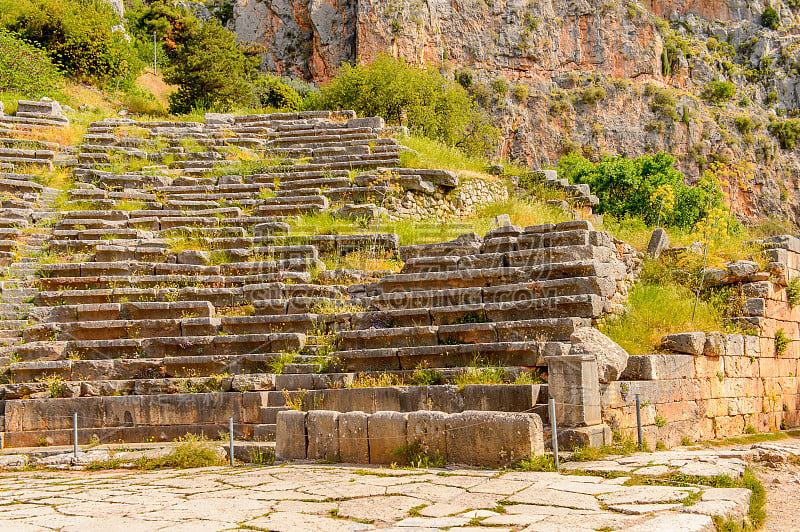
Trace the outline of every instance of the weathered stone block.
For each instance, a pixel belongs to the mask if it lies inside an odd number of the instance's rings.
[[[585,327],[576,330],[570,337],[571,345],[569,354],[573,356],[580,356],[587,355],[592,356],[596,359],[599,382],[609,382],[618,379],[627,364],[628,354],[624,349],[598,330],[592,327]]]
[[[371,415],[368,420],[369,450],[370,464],[389,464],[397,460],[392,452],[407,445],[407,413],[379,411]]]
[[[443,457],[447,456],[446,447],[446,420],[448,416],[444,412],[434,411],[416,411],[408,413],[407,436],[408,445],[412,445],[416,442],[420,443],[421,450],[427,454],[432,456],[437,454]]]
[[[548,365],[548,390],[551,398],[555,399],[557,424],[561,427],[597,425],[601,423],[599,381],[597,374],[597,363],[595,357],[591,355],[570,355],[561,357],[547,357],[546,361]]]
[[[294,410],[288,410],[277,413],[276,436],[276,459],[280,460],[307,459],[307,444],[306,419],[307,413]]]
[[[370,447],[368,437],[368,414],[360,411],[352,411],[339,414],[338,422],[339,424],[339,455],[342,462],[349,463],[366,464],[370,462]]]
[[[543,454],[544,450],[543,433],[541,419],[535,414],[466,411],[448,416],[446,422],[447,437],[446,444],[448,462],[493,467],[499,467],[520,459]]]
[[[339,413],[334,411],[322,410],[310,410],[306,416],[307,450],[307,459],[317,460],[340,461],[339,438]]]
[[[659,227],[654,230],[650,239],[647,250],[647,255],[655,259],[659,257],[662,251],[670,245],[669,237],[664,229]]]
[[[688,333],[682,333],[663,336],[661,341],[662,347],[676,352],[694,355],[700,355],[704,353],[706,342],[706,335],[701,332],[692,332]]]
[[[627,366],[620,379],[625,380],[652,380],[694,378],[694,357],[690,355],[672,354],[656,354],[654,355],[641,355],[629,357]]]

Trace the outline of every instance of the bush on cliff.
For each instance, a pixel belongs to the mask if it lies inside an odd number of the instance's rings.
[[[647,155],[634,159],[623,157],[604,157],[595,165],[577,153],[572,153],[559,160],[559,175],[568,179],[572,182],[588,184],[601,201],[597,211],[621,219],[628,217],[640,217],[651,225],[658,223],[660,213],[661,225],[689,229],[724,207],[721,191],[717,182],[709,175],[705,176],[697,186],[684,185],[684,175],[673,167],[674,159],[671,155],[661,152],[654,155]]]
[[[108,4],[102,0],[0,0],[0,26],[17,35],[22,39],[35,45],[46,52],[54,64],[75,77],[110,85],[131,86],[141,66],[134,53],[133,47],[124,37],[123,32],[111,30],[121,22]]]
[[[498,139],[498,131],[492,124],[489,115],[474,102],[463,87],[451,80],[444,79],[436,68],[425,69],[414,67],[401,60],[382,55],[370,64],[354,66],[345,64],[337,76],[321,89],[321,95],[308,99],[305,107],[319,109],[353,109],[361,116],[382,116],[390,123],[407,125],[417,133],[459,148],[469,154],[485,154],[494,150]]]
[[[61,75],[45,53],[33,46],[23,42],[4,31],[0,31],[0,92],[13,92],[31,98],[42,96],[51,96],[61,87],[62,81]]]

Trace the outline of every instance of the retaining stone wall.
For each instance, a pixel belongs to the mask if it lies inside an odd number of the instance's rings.
[[[778,430],[782,427],[797,427],[800,423],[800,359],[796,349],[789,350],[782,356],[777,356],[774,347],[767,339],[747,335],[712,333],[687,333],[683,335],[672,335],[671,350],[660,354],[630,357],[627,369],[619,381],[600,385],[603,420],[613,428],[627,434],[636,434],[635,394],[640,396],[644,437],[652,449],[659,441],[669,447],[681,444],[684,437],[692,441],[740,435],[751,428],[758,432]]]
[[[396,452],[405,447],[418,444],[420,451],[430,456],[445,458],[447,462],[480,466],[499,467],[519,459],[544,454],[542,421],[537,414],[482,411],[469,411],[453,414],[435,411],[418,411],[407,413],[384,411],[368,414],[358,411],[342,413],[326,410],[314,410],[307,412],[288,410],[277,414],[276,458],[285,460],[302,459],[378,464],[403,463],[403,455]]]
[[[509,196],[508,188],[502,180],[492,181],[481,179],[462,179],[461,185],[448,192],[437,190],[433,195],[409,190],[398,197],[387,198],[384,205],[389,212],[389,220],[414,219],[421,219],[466,218],[475,214],[477,206],[498,202],[506,201]]]

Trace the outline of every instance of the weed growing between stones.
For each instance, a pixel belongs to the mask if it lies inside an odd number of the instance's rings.
[[[171,452],[161,458],[141,458],[135,462],[136,468],[146,470],[162,468],[174,468],[183,469],[225,465],[225,460],[217,446],[210,440],[202,435],[187,434],[176,440],[178,444]]]
[[[373,374],[359,374],[348,387],[351,388],[369,388],[380,387],[403,386],[405,383],[401,375],[390,373],[377,373]]]
[[[793,308],[799,304],[800,304],[800,277],[794,277],[789,282],[786,288],[787,297],[789,305]]]
[[[514,381],[514,384],[522,385],[529,384],[547,384],[547,376],[542,373],[539,368],[534,368],[530,371],[521,371],[517,377]]]
[[[283,352],[276,358],[274,358],[267,362],[267,366],[269,370],[269,373],[278,374],[283,374],[284,368],[285,366],[293,363],[298,355],[298,353],[292,352]]]
[[[445,381],[444,375],[439,371],[435,369],[426,367],[421,364],[414,371],[412,375],[412,382],[416,385],[423,386],[440,385],[444,383]]]
[[[67,396],[69,391],[63,378],[60,375],[52,374],[41,378],[39,381],[47,385],[49,393],[51,398],[62,398]]]
[[[540,456],[536,456],[518,461],[513,464],[512,469],[516,471],[547,472],[552,472],[556,470],[555,466],[555,462],[552,456],[548,455],[542,455]]]
[[[685,475],[678,473],[674,473],[659,477],[637,478],[630,479],[624,485],[634,485],[643,484],[648,485],[683,486],[723,488],[745,488],[751,491],[750,502],[746,520],[740,521],[729,519],[725,520],[717,516],[713,517],[717,532],[748,532],[758,530],[766,519],[765,504],[765,489],[753,472],[748,467],[740,478],[734,479],[727,475],[723,475],[708,477]],[[696,493],[681,501],[684,505],[689,506],[697,502],[701,493]]]
[[[780,357],[785,355],[789,344],[791,341],[789,337],[785,333],[783,328],[776,330],[775,339],[775,352],[776,356]]]
[[[413,443],[393,449],[392,454],[402,465],[413,469],[428,468],[440,468],[446,466],[446,460],[437,450],[434,454],[430,454],[425,451],[419,441],[415,440]]]
[[[275,456],[274,449],[270,448],[264,448],[255,446],[250,449],[250,459],[252,463],[259,465],[274,465],[275,461]]]
[[[460,390],[469,384],[502,384],[506,382],[507,376],[505,367],[501,364],[494,365],[476,358],[471,362],[470,366],[458,374],[454,379],[454,383],[458,386]]]

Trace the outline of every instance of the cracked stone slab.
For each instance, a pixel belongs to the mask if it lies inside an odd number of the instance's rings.
[[[662,503],[682,500],[691,494],[699,491],[698,488],[688,487],[677,488],[662,486],[629,486],[620,491],[607,494],[601,494],[598,498],[604,503],[608,505],[619,504],[635,504]]]
[[[593,496],[548,489],[547,488],[531,487],[520,492],[509,498],[509,501],[528,504],[533,504],[545,506],[554,506],[579,509],[592,510],[600,510],[601,508],[597,499]]]
[[[627,529],[626,532],[715,532],[716,528],[711,517],[705,515],[689,514],[666,513],[640,524]]]

